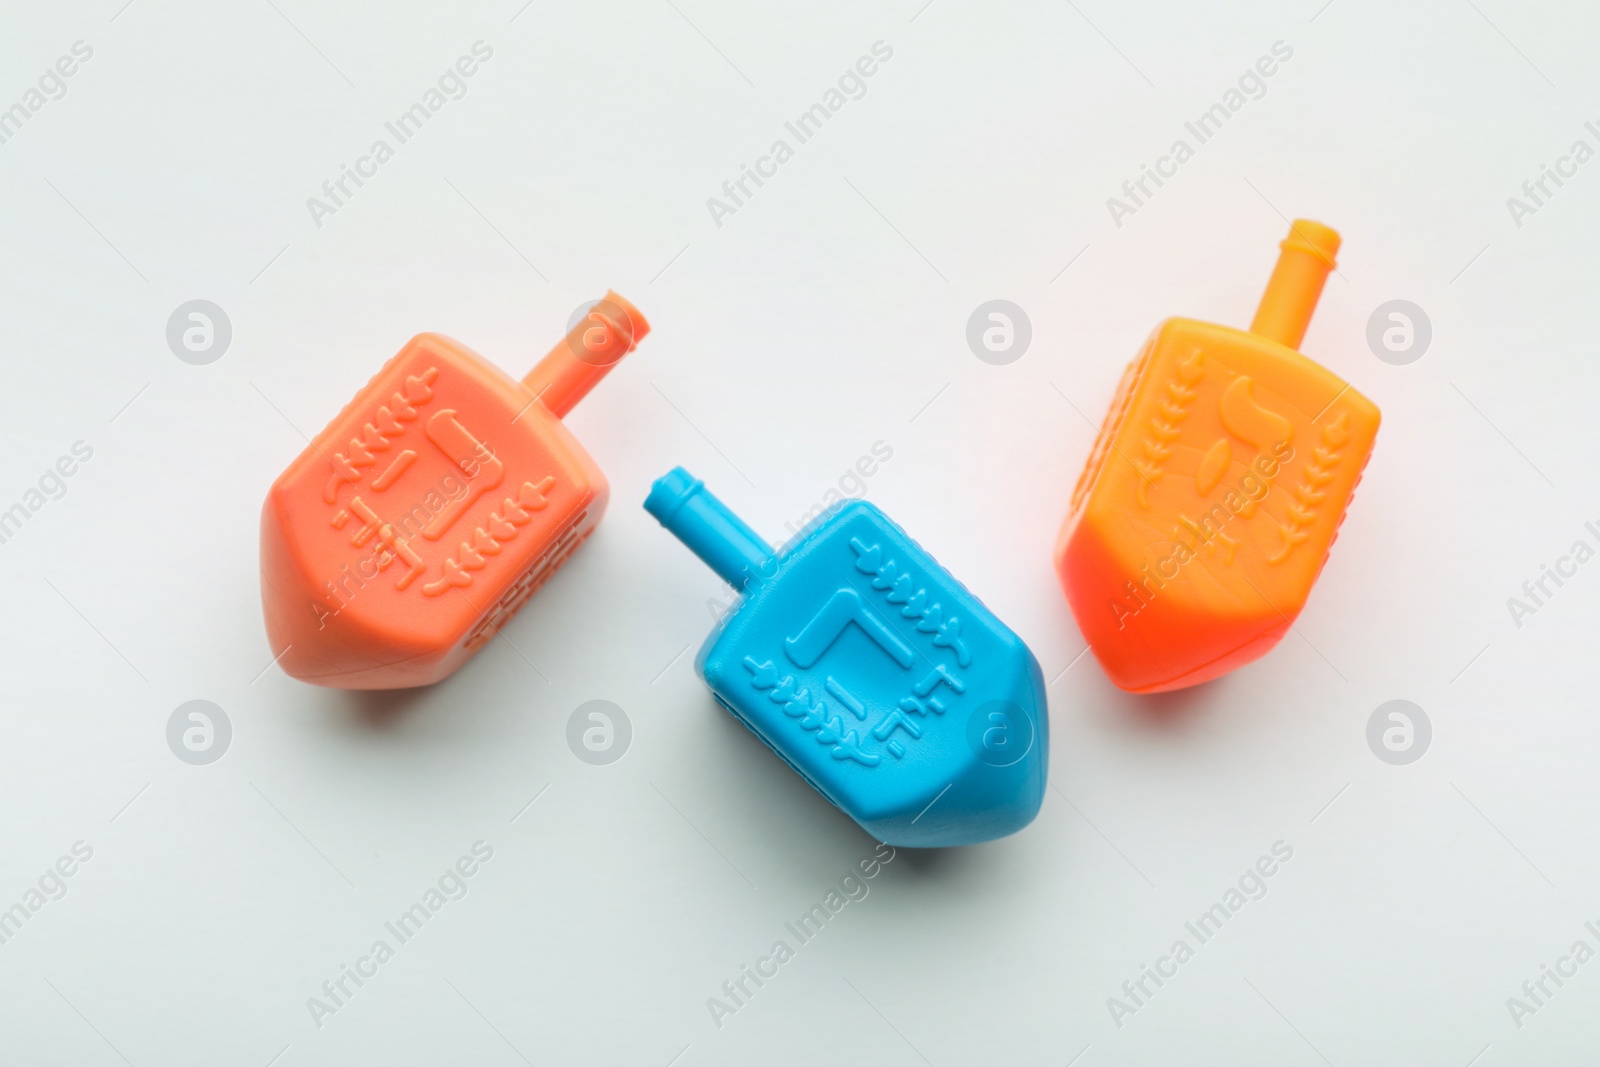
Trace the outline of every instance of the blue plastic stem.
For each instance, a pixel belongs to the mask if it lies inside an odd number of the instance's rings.
[[[773,548],[682,467],[677,467],[654,482],[644,505],[645,509],[680,540],[725,581],[738,590],[743,590],[753,576],[769,567],[774,554]]]

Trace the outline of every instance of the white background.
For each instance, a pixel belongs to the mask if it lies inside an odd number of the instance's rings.
[[[79,839],[95,854],[0,952],[0,1059],[10,1065],[679,1063],[1458,1065],[1592,1063],[1600,1051],[1600,962],[1590,962],[1519,1028],[1505,1002],[1600,920],[1600,723],[1594,712],[1600,563],[1590,562],[1517,628],[1505,603],[1596,521],[1599,161],[1516,227],[1505,202],[1600,119],[1595,17],[1579,5],[1478,0],[1183,4],[812,3],[780,9],[696,0],[569,5],[511,0],[433,6],[297,0],[96,0],[7,7],[0,20],[0,106],[11,106],[78,39],[94,56],[0,151],[1,509],[81,439],[95,455],[0,551],[7,607],[0,644],[0,908],[13,904]],[[774,541],[879,440],[894,450],[867,492],[1032,645],[1050,682],[1052,787],[1036,823],[1008,840],[939,854],[904,853],[719,1029],[705,1004],[874,847],[715,705],[691,667],[723,586],[639,508],[651,478],[682,462]],[[259,505],[272,478],[412,333],[440,330],[519,376],[607,286],[637,302],[655,331],[569,418],[613,483],[613,508],[599,532],[490,647],[445,684],[395,698],[322,691],[270,668],[256,572]],[[1117,377],[1149,329],[1172,313],[1246,327],[1291,215],[1335,225],[1346,246],[1302,348],[1380,404],[1384,428],[1338,545],[1294,632],[1267,658],[1203,688],[1152,699],[1117,692],[1084,649],[1049,563],[1055,533]],[[320,1029],[305,1003],[480,838],[495,858]],[[494,57],[338,214],[315,226],[305,203],[480,39]],[[1106,1002],[1281,839],[1295,854],[1253,901],[1119,1029]],[[705,203],[881,39],[894,57],[738,214],[715,226]],[[1105,203],[1281,39],[1294,57],[1148,204],[1117,228]],[[565,742],[568,715],[591,698],[615,701],[633,721],[633,747],[610,767],[580,763]],[[1027,309],[1033,345],[1009,367],[980,363],[963,336],[973,308],[1000,297]],[[223,306],[235,336],[218,363],[191,367],[167,349],[166,318],[193,297]],[[1395,697],[1425,708],[1435,736],[1419,763],[1390,767],[1367,748],[1367,717]],[[167,717],[196,697],[224,707],[235,735],[221,761],[194,768],[167,749]],[[1408,367],[1379,362],[1364,339],[1372,310],[1400,297],[1426,309],[1433,345]]]

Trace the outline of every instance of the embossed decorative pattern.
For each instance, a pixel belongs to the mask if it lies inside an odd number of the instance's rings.
[[[1304,470],[1301,483],[1294,489],[1294,499],[1287,507],[1289,522],[1278,524],[1283,543],[1279,551],[1268,558],[1268,563],[1280,563],[1287,559],[1294,548],[1307,539],[1306,529],[1316,518],[1319,506],[1324,502],[1326,494],[1322,487],[1332,480],[1334,471],[1342,458],[1341,450],[1349,438],[1346,415],[1343,411],[1322,430],[1322,443],[1313,449],[1313,457]]]
[[[464,588],[472,585],[474,572],[483,570],[488,564],[486,556],[498,555],[503,545],[515,538],[520,528],[532,520],[530,512],[544,509],[548,503],[547,494],[555,483],[555,478],[547,476],[537,484],[525,482],[520,486],[515,497],[508,496],[502,501],[499,511],[491,512],[485,525],[476,528],[469,539],[462,542],[454,555],[443,562],[443,577],[423,585],[424,594],[433,598],[453,587]]]
[[[881,757],[861,749],[860,736],[853,730],[847,730],[841,715],[833,714],[823,700],[812,701],[809,690],[795,687],[793,675],[785,675],[780,679],[772,661],[758,662],[748,655],[743,661],[753,687],[767,693],[768,699],[780,706],[785,715],[796,720],[801,729],[814,733],[816,742],[829,747],[835,760],[851,760],[865,767],[872,768],[879,765]]]
[[[871,585],[875,590],[886,591],[888,603],[900,606],[900,615],[914,621],[917,632],[933,635],[934,646],[948,648],[956,655],[958,664],[965,667],[971,664],[971,651],[961,637],[960,617],[954,614],[944,618],[944,610],[938,602],[932,602],[925,588],[919,587],[913,591],[914,582],[910,574],[902,570],[893,559],[885,559],[880,545],[867,546],[858,539],[852,538],[849,545],[856,555],[855,568],[862,573],[872,575]]]
[[[1148,489],[1163,476],[1162,466],[1171,454],[1171,443],[1181,435],[1180,424],[1188,414],[1187,409],[1197,396],[1196,387],[1205,374],[1203,350],[1196,348],[1189,356],[1177,364],[1173,375],[1165,384],[1166,396],[1158,402],[1158,414],[1150,418],[1149,431],[1142,443],[1143,458],[1131,460],[1140,478],[1136,498],[1144,508],[1150,507]]]
[[[419,375],[408,375],[401,389],[394,392],[388,402],[379,407],[373,417],[350,441],[346,452],[334,452],[330,458],[333,469],[324,491],[325,503],[335,504],[340,484],[361,482],[363,469],[375,466],[377,462],[376,452],[386,452],[391,446],[392,440],[404,434],[407,428],[404,424],[415,421],[418,416],[417,408],[434,398],[432,384],[438,374],[438,367],[429,367]],[[403,451],[397,458],[395,465],[380,475],[385,484],[374,488],[384,489],[410,462]]]

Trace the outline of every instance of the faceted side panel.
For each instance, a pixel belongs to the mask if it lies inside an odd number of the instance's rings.
[[[493,606],[482,614],[463,640],[462,649],[468,655],[488,643],[498,632],[569,558],[597,527],[605,509],[608,492],[602,491],[592,494],[589,505],[568,517],[541,554],[533,559],[521,574],[505,588]]]
[[[1096,484],[1111,453],[1111,448],[1134,400],[1136,386],[1140,383],[1156,348],[1159,331],[1148,339],[1138,355],[1125,369],[1089,457],[1072,495],[1069,511],[1069,522],[1078,515],[1088,493]]]

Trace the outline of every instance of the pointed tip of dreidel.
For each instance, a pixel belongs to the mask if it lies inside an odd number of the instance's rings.
[[[1340,235],[1332,228],[1312,220],[1296,219],[1291,223],[1289,235],[1280,243],[1280,254],[1249,331],[1298,350],[1323,289],[1328,273],[1336,267],[1335,258],[1341,243]]]

